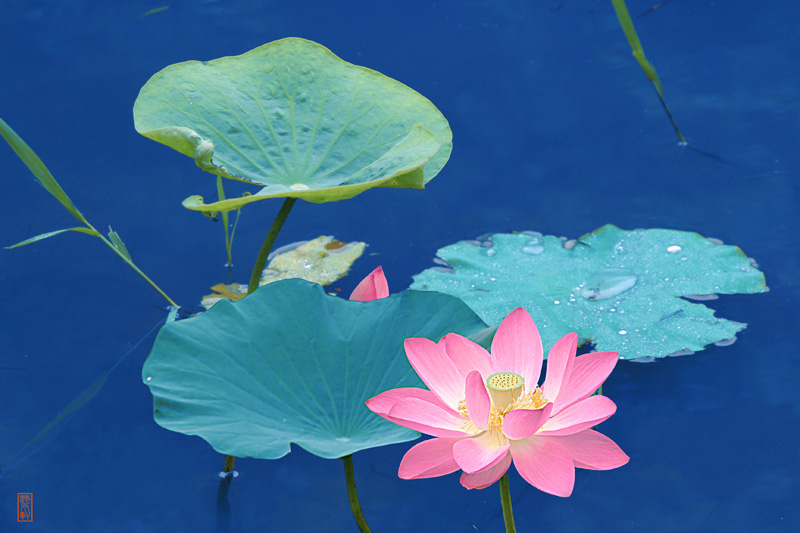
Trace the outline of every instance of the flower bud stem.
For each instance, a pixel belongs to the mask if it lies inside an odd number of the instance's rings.
[[[511,501],[508,474],[507,472],[500,478],[499,482],[502,506],[504,520],[507,533],[516,533]]]
[[[347,487],[348,494],[351,510],[361,533],[372,533],[363,515],[358,498],[355,482],[352,458],[352,454],[342,457],[344,465]]]

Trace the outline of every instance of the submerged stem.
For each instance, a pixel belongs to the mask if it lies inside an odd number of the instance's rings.
[[[355,482],[352,458],[352,454],[342,457],[344,464],[345,474],[348,494],[351,510],[361,533],[372,533],[363,515],[358,498]]]
[[[508,533],[516,533],[511,501],[508,474],[507,472],[500,478],[499,482],[503,514],[506,531]]]
[[[287,197],[284,202],[273,223],[263,243],[256,261],[248,286],[248,294],[252,292],[258,288],[262,273],[267,261],[268,256],[283,224],[297,199],[295,198]]]

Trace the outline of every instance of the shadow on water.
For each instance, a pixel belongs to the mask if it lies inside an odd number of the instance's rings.
[[[44,448],[52,443],[69,422],[77,411],[87,405],[102,389],[106,383],[109,376],[129,354],[136,350],[139,346],[165,323],[167,319],[162,319],[130,348],[122,354],[110,369],[97,376],[88,387],[83,390],[72,400],[45,426],[31,439],[17,451],[0,471],[0,480],[6,473],[15,469]]]
[[[231,505],[229,492],[232,480],[236,476],[232,473],[224,476],[220,481],[217,493],[216,508],[217,513],[215,533],[227,533],[231,531]]]

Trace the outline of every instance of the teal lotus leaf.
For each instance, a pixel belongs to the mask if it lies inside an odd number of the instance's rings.
[[[359,450],[412,440],[419,435],[374,415],[364,406],[367,399],[391,388],[423,386],[404,355],[403,342],[406,337],[421,336],[437,340],[451,330],[468,335],[487,326],[461,300],[445,294],[408,291],[370,302],[353,302],[326,294],[321,286],[301,280],[286,280],[265,285],[238,302],[222,301],[202,315],[164,325],[143,368],[143,379],[154,397],[154,421],[170,430],[202,437],[218,452],[231,456],[276,459],[288,453],[292,442],[323,458],[339,458]]]
[[[347,199],[373,187],[423,188],[447,163],[452,149],[452,133],[446,119],[428,99],[401,83],[375,71],[343,61],[325,47],[305,39],[287,38],[260,46],[244,54],[205,62],[191,61],[171,65],[154,75],[142,88],[133,108],[136,131],[195,159],[199,168],[221,176],[260,185],[264,188],[251,195],[205,204],[199,195],[185,199],[184,207],[204,211],[229,211],[251,202],[274,197],[298,197],[315,203]]]
[[[439,291],[459,297],[489,324],[495,324],[516,307],[526,307],[537,323],[545,346],[549,346],[566,333],[576,331],[583,341],[593,342],[597,351],[618,351],[621,358],[645,361],[669,355],[685,355],[701,350],[708,344],[733,338],[746,324],[715,317],[712,309],[686,299],[702,300],[714,298],[716,294],[767,292],[764,276],[738,247],[716,243],[696,233],[659,229],[625,231],[610,224],[576,241],[566,242],[557,237],[538,234],[497,234],[485,242],[463,241],[440,249],[437,253],[451,268],[439,266],[425,271],[414,277],[411,289]]]

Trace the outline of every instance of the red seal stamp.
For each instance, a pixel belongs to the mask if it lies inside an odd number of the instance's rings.
[[[33,493],[17,493],[17,522],[33,522],[32,511],[32,503]]]

